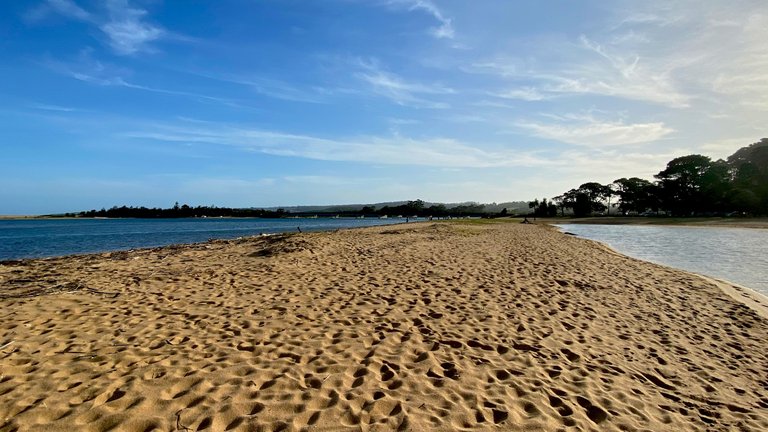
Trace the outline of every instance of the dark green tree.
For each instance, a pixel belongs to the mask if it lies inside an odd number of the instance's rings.
[[[731,210],[731,204],[730,200],[734,196],[731,192],[733,188],[733,184],[731,180],[731,172],[727,163],[723,160],[718,160],[711,163],[710,167],[703,174],[701,180],[701,188],[700,192],[702,201],[700,211],[705,212],[721,214]]]
[[[561,216],[565,217],[566,199],[566,194],[556,196],[552,198],[552,200],[557,209],[559,209],[561,213]]]
[[[676,158],[669,162],[666,168],[654,176],[659,180],[661,205],[673,214],[685,216],[700,213],[705,206],[702,190],[704,176],[712,165],[711,158],[701,155],[690,155]]]
[[[634,177],[630,178],[621,178],[614,181],[615,188],[615,192],[619,199],[619,210],[625,215],[630,212],[642,213],[648,210],[658,210],[658,205],[656,202],[656,186],[648,180]]]
[[[581,185],[578,190],[581,194],[586,195],[589,202],[590,212],[600,212],[605,211],[607,207],[602,201],[607,199],[611,193],[610,187],[596,182],[589,182]]]
[[[582,216],[604,211],[612,196],[618,196],[621,213],[665,210],[676,216],[709,215],[723,215],[733,211],[755,214],[768,214],[768,137],[737,151],[726,160],[713,161],[709,157],[696,154],[679,157],[670,161],[664,170],[653,176],[658,180],[654,183],[636,177],[619,179],[605,186],[595,182],[586,183],[553,199],[564,213],[564,209],[573,209],[574,216]],[[531,202],[531,207],[538,206],[537,202]]]
[[[589,195],[581,191],[577,191],[573,205],[574,217],[585,217],[591,215],[592,211],[592,206],[593,202],[590,198]]]
[[[533,215],[539,217],[555,217],[557,214],[557,206],[553,202],[549,202],[545,197],[540,201],[537,199],[528,203],[529,204],[529,208],[533,209]]]
[[[409,201],[407,202],[406,207],[410,211],[417,215],[421,213],[425,206],[425,204],[423,200],[417,199],[418,200]]]
[[[448,214],[448,210],[444,204],[438,204],[428,207],[425,211],[428,215],[433,216],[439,217],[444,216]]]
[[[742,148],[727,158],[727,163],[731,171],[733,186],[730,202],[733,208],[739,211],[768,214],[768,138],[764,138],[757,142]]]
[[[576,215],[576,206],[577,198],[581,192],[577,189],[571,189],[562,195],[562,200],[561,204],[563,209],[571,209]],[[585,214],[588,214],[588,209]]]

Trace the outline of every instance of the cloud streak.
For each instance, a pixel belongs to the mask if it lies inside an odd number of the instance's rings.
[[[666,133],[662,124],[627,124],[595,121],[594,125],[588,125],[590,115],[569,115],[562,117],[563,121],[578,123],[569,129],[564,126],[559,130],[544,123],[537,124],[541,132],[579,143],[579,147],[574,147],[553,151],[527,151],[501,147],[491,150],[472,142],[440,137],[415,138],[396,135],[330,138],[207,122],[191,121],[178,123],[149,123],[132,125],[115,137],[141,141],[185,144],[227,146],[248,152],[325,161],[360,163],[376,166],[416,166],[453,170],[482,169],[490,175],[501,173],[513,173],[517,170],[534,169],[538,172],[557,173],[568,187],[590,180],[609,182],[620,176],[635,176],[648,177],[664,167],[665,162],[689,149],[667,149],[663,152],[643,150],[641,146],[628,151],[626,147],[617,147],[617,142],[628,144],[657,136],[659,127]],[[121,126],[114,126],[111,130],[119,130]]]
[[[109,19],[98,26],[108,37],[110,46],[116,53],[126,55],[134,54],[140,51],[147,51],[151,50],[150,44],[164,36],[165,32],[162,28],[145,21],[147,10],[131,7],[127,0],[107,0],[106,7],[108,11]]]
[[[726,5],[719,2],[678,2],[672,4],[660,1],[633,3],[605,23],[604,29],[569,40],[540,40],[534,43],[536,51],[528,54],[523,45],[512,50],[524,53],[517,57],[499,53],[495,56],[475,61],[465,70],[494,76],[502,82],[526,84],[493,92],[498,96],[526,101],[595,95],[646,103],[677,109],[689,109],[706,102],[730,103],[768,110],[768,79],[764,72],[768,67],[768,50],[764,49],[768,36],[768,14],[759,12],[764,8],[764,3],[756,0],[737,0],[735,5]]]
[[[499,92],[501,93],[489,93],[489,95],[505,99],[521,100],[526,101],[538,101],[551,99],[555,96],[547,94],[534,87],[521,87]]]
[[[378,61],[358,59],[355,64],[360,70],[353,75],[358,79],[369,85],[372,92],[391,100],[399,105],[421,108],[429,108],[442,109],[450,107],[447,103],[428,100],[425,96],[432,96],[451,95],[456,93],[455,89],[438,84],[426,84],[408,81],[397,75],[381,68]]]
[[[387,5],[406,8],[410,11],[421,11],[430,15],[439,22],[439,25],[430,29],[429,32],[432,36],[438,39],[453,39],[455,36],[455,31],[453,27],[452,20],[445,15],[431,0],[388,0]]]
[[[260,76],[242,76],[230,74],[226,74],[203,72],[195,72],[194,74],[201,77],[221,82],[229,83],[243,86],[258,94],[276,99],[294,102],[313,103],[328,103],[327,96],[338,93],[349,93],[349,90],[337,89],[330,89],[319,86],[304,87],[281,80]]]
[[[678,90],[672,80],[672,68],[656,68],[648,65],[638,56],[628,58],[608,52],[605,47],[583,36],[576,48],[584,51],[586,55],[573,64],[554,65],[550,68],[536,69],[521,68],[516,60],[500,59],[475,64],[467,70],[495,75],[503,80],[532,82],[527,86],[494,92],[495,96],[502,98],[535,101],[571,96],[599,95],[652,103],[677,108],[684,108],[690,106],[690,96]]]
[[[71,0],[47,0],[47,1],[28,12],[25,17],[29,21],[34,22],[42,20],[51,14],[57,14],[64,17],[80,21],[89,22],[93,21],[94,17],[90,13],[83,9]]]
[[[413,138],[396,135],[388,136],[370,136],[331,138],[209,123],[186,122],[182,124],[152,124],[135,127],[118,135],[125,138],[166,142],[224,145],[271,155],[330,161],[353,162],[381,165],[422,166],[465,168],[478,168],[553,165],[534,153],[501,149],[492,151],[453,139],[437,137],[427,138]]]
[[[573,115],[568,115],[555,122],[518,121],[515,126],[537,137],[554,140],[566,143],[589,147],[607,147],[656,142],[675,131],[661,122],[637,123],[626,124],[622,121],[608,121],[595,118],[591,116]]]
[[[50,104],[37,103],[33,103],[29,107],[39,110],[57,112],[74,112],[78,110],[75,108],[65,106]]]
[[[115,53],[121,55],[131,55],[141,52],[150,52],[154,50],[152,43],[170,35],[165,29],[146,20],[148,12],[144,9],[131,6],[128,0],[105,0],[104,5],[104,13],[89,12],[81,7],[73,0],[48,0],[28,12],[27,21],[36,22],[42,20],[51,15],[58,15],[69,19],[86,23],[96,27],[106,38],[106,42]]]
[[[42,63],[50,69],[55,72],[82,82],[105,87],[118,87],[160,94],[183,97],[206,101],[214,102],[234,108],[241,108],[252,109],[252,107],[243,104],[235,100],[193,92],[144,85],[135,83],[126,78],[130,74],[128,70],[106,63],[97,60],[91,57],[90,50],[83,50],[75,62],[64,62],[53,60],[48,60]]]

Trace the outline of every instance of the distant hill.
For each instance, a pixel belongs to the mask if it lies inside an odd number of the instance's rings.
[[[347,212],[357,212],[361,210],[365,207],[372,207],[378,210],[384,207],[396,207],[405,205],[410,201],[395,201],[391,202],[386,202],[363,204],[320,205],[308,206],[291,206],[269,207],[264,209],[274,211],[281,209],[289,213],[307,213],[316,212],[320,213]],[[429,207],[443,205],[447,209],[465,206],[482,206],[483,212],[491,214],[501,212],[505,207],[509,213],[527,213],[529,210],[528,203],[523,201],[516,201],[514,202],[492,203],[483,204],[475,202],[446,203],[424,202],[424,207]]]

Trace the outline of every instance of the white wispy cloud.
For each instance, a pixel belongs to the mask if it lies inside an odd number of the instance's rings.
[[[227,177],[202,177],[194,176],[194,177],[182,179],[180,190],[182,196],[197,196],[202,195],[211,197],[211,202],[220,202],[222,195],[225,195],[224,199],[231,199],[234,197],[250,197],[258,193],[259,190],[272,187],[277,183],[276,179],[267,177],[252,180],[239,178]]]
[[[517,121],[516,126],[533,135],[541,138],[550,139],[566,143],[592,147],[606,147],[653,142],[663,138],[675,131],[661,122],[639,123],[626,123],[620,120],[614,121],[595,118],[591,115],[575,115],[572,114],[556,118],[549,122],[535,121]]]
[[[386,120],[389,124],[394,125],[400,126],[401,125],[414,125],[422,123],[420,120],[405,118],[390,118]]]
[[[67,18],[88,22],[92,21],[94,18],[92,14],[80,7],[73,0],[48,0],[25,13],[25,18],[31,22],[42,20],[52,14],[58,14]]]
[[[287,82],[263,77],[251,77],[231,81],[248,87],[257,93],[270,97],[283,100],[298,102],[319,103],[323,103],[325,93],[322,89],[310,87],[308,88],[300,88]]]
[[[719,34],[732,32],[736,35],[722,41],[718,39],[717,35],[699,34],[700,40],[698,48],[703,50],[707,46],[718,46],[717,58],[701,56],[707,60],[703,63],[706,73],[699,77],[701,85],[711,84],[711,89],[715,94],[722,95],[754,108],[768,110],[768,76],[765,72],[768,68],[768,51],[765,47],[768,39],[768,13],[752,14],[739,21],[737,25],[719,26]]]
[[[676,157],[691,153],[680,149],[669,149],[662,151],[637,151],[629,152],[624,149],[588,149],[584,148],[570,150],[562,153],[558,156],[563,160],[567,160],[568,164],[558,169],[558,174],[567,180],[561,192],[588,181],[594,181],[606,184],[622,177],[638,177],[653,180],[652,176],[663,169],[668,161]]]
[[[714,159],[722,158],[726,158],[739,149],[758,139],[754,136],[745,136],[738,138],[731,138],[707,141],[701,144],[700,149],[690,149],[689,153],[700,153],[702,149],[706,154]]]
[[[476,63],[467,70],[492,74],[504,79],[530,81],[531,85],[516,89],[495,91],[494,95],[511,99],[540,100],[566,96],[595,95],[611,96],[620,98],[655,103],[680,108],[689,106],[690,97],[677,88],[672,79],[673,66],[658,68],[649,65],[637,55],[626,57],[613,53],[583,35],[573,49],[582,50],[582,56],[572,64],[555,64],[534,68],[522,68],[517,60],[500,58],[488,62]]]
[[[94,58],[91,49],[82,49],[72,61],[61,61],[49,58],[42,61],[42,65],[55,72],[77,80],[97,85],[106,86],[132,86],[123,77],[131,73],[125,68],[102,62]]]
[[[608,146],[583,146],[544,153],[507,149],[487,150],[474,143],[445,138],[416,138],[397,136],[373,136],[336,139],[224,125],[210,122],[193,122],[189,124],[150,124],[133,127],[130,132],[124,132],[120,136],[134,139],[167,142],[233,146],[246,151],[319,160],[363,163],[377,165],[417,166],[461,170],[483,168],[489,177],[479,180],[455,180],[464,183],[469,182],[479,189],[499,187],[495,181],[487,180],[511,169],[546,168],[549,173],[558,172],[562,191],[588,181],[610,182],[622,176],[636,176],[648,178],[663,168],[668,160],[686,153],[689,149],[669,149],[662,151],[627,150]],[[613,124],[613,130],[579,134],[591,138],[598,136],[607,139],[608,134],[618,139],[633,132],[642,132],[643,125],[630,125],[625,129]],[[289,182],[303,182],[348,185],[349,179],[339,182],[335,179],[310,174],[286,176],[282,179]],[[537,190],[536,194],[545,195],[545,187],[540,191],[527,180],[513,180],[527,191]],[[433,193],[440,188],[421,187],[417,190]],[[570,115],[565,117],[585,118],[589,115]],[[439,180],[432,180],[428,183],[441,184]],[[472,193],[461,195],[478,197]],[[632,134],[633,140],[639,136]]]
[[[282,177],[282,180],[292,183],[296,183],[310,185],[318,185],[339,186],[344,185],[349,183],[350,179],[337,176],[319,175],[293,175]]]
[[[31,22],[39,21],[53,14],[92,25],[100,31],[106,38],[106,42],[115,53],[122,55],[130,55],[143,51],[153,51],[152,43],[170,34],[158,25],[150,23],[147,19],[148,12],[144,9],[132,6],[128,0],[105,0],[103,10],[88,11],[81,7],[73,0],[47,0],[29,11],[26,15],[27,20]]]
[[[581,70],[572,76],[553,77],[555,83],[544,86],[545,90],[557,93],[589,93],[657,103],[677,108],[689,107],[690,97],[678,88],[673,78],[674,71],[690,64],[691,58],[681,57],[669,62],[652,61],[652,57],[644,58],[636,52],[624,52],[617,48],[605,46],[581,34],[578,45],[583,49],[593,53],[598,57],[588,58],[581,66]]]
[[[354,63],[360,70],[353,75],[357,78],[368,84],[374,93],[387,98],[400,105],[424,108],[449,108],[448,103],[428,100],[423,95],[450,95],[456,93],[455,89],[438,84],[427,84],[409,81],[391,72],[384,70],[375,59],[371,60],[357,59]]]
[[[281,156],[297,157],[318,160],[354,162],[388,165],[480,168],[489,167],[536,166],[553,164],[533,153],[504,149],[490,150],[454,139],[441,137],[415,138],[397,135],[330,138],[210,123],[186,122],[182,124],[151,124],[132,127],[130,131],[122,132],[119,136],[136,139],[183,143],[209,144],[233,146],[243,150]]]
[[[258,94],[269,97],[286,101],[310,103],[328,103],[328,97],[338,94],[348,94],[353,92],[351,90],[345,89],[330,88],[319,86],[302,86],[283,80],[253,74],[249,75],[239,75],[224,73],[197,71],[194,75],[221,82],[235,84],[243,86]]]
[[[147,10],[133,7],[125,0],[107,0],[106,5],[109,18],[98,27],[108,36],[110,45],[114,51],[120,54],[133,54],[140,51],[146,51],[151,49],[150,43],[161,38],[166,33],[163,29],[146,21]]]
[[[435,120],[438,121],[444,119],[452,123],[468,124],[469,123],[485,123],[490,122],[491,118],[487,115],[483,113],[479,114],[454,114],[447,116],[439,116],[441,117]]]
[[[46,111],[63,112],[73,112],[78,110],[75,108],[65,106],[50,104],[38,103],[34,103],[29,106],[35,109]]]
[[[430,29],[429,32],[433,37],[440,39],[454,39],[455,33],[451,18],[446,17],[444,13],[430,0],[387,0],[385,4],[396,7],[405,8],[411,11],[421,11],[431,15],[434,19],[438,21],[439,25]]]
[[[475,61],[461,67],[464,72],[471,73],[483,73],[497,76],[503,78],[512,78],[521,77],[526,75],[525,68],[521,68],[519,59],[501,56],[495,59],[480,61]]]
[[[79,133],[96,142],[108,142],[147,152],[169,152],[179,157],[193,157],[218,151],[217,147],[224,146],[242,151],[245,158],[250,152],[314,160],[358,163],[380,167],[384,176],[388,175],[385,166],[414,166],[432,168],[432,172],[449,172],[448,177],[426,175],[416,188],[412,181],[404,182],[394,178],[386,184],[397,199],[414,192],[418,198],[439,192],[440,188],[430,188],[429,184],[441,184],[452,179],[459,183],[476,182],[476,187],[482,190],[480,195],[453,190],[452,196],[481,197],[496,200],[505,194],[491,193],[503,176],[507,188],[522,199],[559,193],[587,181],[609,182],[624,176],[650,177],[663,168],[666,161],[678,156],[691,153],[691,149],[668,145],[662,149],[643,145],[626,147],[587,145],[562,147],[554,146],[548,150],[525,151],[515,147],[501,145],[489,146],[486,140],[464,140],[441,137],[418,137],[393,134],[373,136],[329,137],[262,129],[242,125],[192,119],[177,119],[173,121],[161,121],[106,117],[92,118],[77,122]],[[350,189],[329,201],[347,200],[360,187],[359,182],[369,182],[366,192],[378,190],[384,180],[364,176],[357,184],[325,178],[326,172],[296,172],[271,180],[234,177],[200,185],[205,190],[215,191],[215,185],[249,193],[239,199],[262,190],[290,184],[275,197],[277,204],[284,204],[287,192],[298,193],[298,184],[331,184]],[[564,123],[585,124],[595,113],[552,116],[549,124]],[[548,175],[540,181],[535,178],[541,171]],[[483,176],[477,177],[475,169],[482,169]],[[60,119],[67,124],[72,124],[71,119]],[[546,178],[557,179],[547,183]]]
[[[544,93],[538,89],[533,87],[520,87],[496,93],[490,93],[490,95],[505,99],[511,99],[527,101],[539,101],[553,98],[553,95]]]
[[[86,49],[80,52],[76,60],[69,62],[65,62],[49,59],[41,63],[52,71],[76,80],[95,85],[109,87],[121,87],[141,91],[189,98],[219,103],[230,107],[252,109],[252,107],[235,100],[227,98],[182,90],[163,88],[156,86],[148,86],[134,82],[130,79],[131,71],[121,67],[99,61],[91,56],[91,50]]]
[[[516,107],[513,103],[505,101],[491,100],[485,99],[470,103],[470,106],[477,107],[485,109],[489,108],[496,109],[515,109]]]
[[[764,49],[768,36],[768,14],[764,13],[765,3],[759,0],[736,0],[734,4],[710,1],[694,2],[688,1],[674,2],[654,1],[624,4],[606,24],[604,28],[568,41],[562,39],[537,41],[535,52],[514,56],[504,53],[486,59],[473,61],[466,71],[493,75],[501,81],[528,83],[523,91],[515,91],[510,95],[525,100],[526,94],[545,97],[582,96],[598,95],[655,104],[677,109],[683,109],[701,105],[702,101],[721,103],[725,102],[768,110],[768,76],[764,72],[768,67],[768,50]],[[505,93],[502,85],[497,94]]]
[[[656,4],[660,7],[653,11],[648,10],[644,11],[631,11],[624,17],[619,20],[612,29],[614,30],[627,26],[644,25],[667,26],[680,20],[679,15],[674,14],[670,7],[666,7],[662,5]]]

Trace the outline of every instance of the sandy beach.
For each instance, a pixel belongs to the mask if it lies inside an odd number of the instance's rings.
[[[623,256],[600,244],[560,233],[548,225],[420,223],[320,233],[282,235],[133,251],[3,263],[0,272],[0,431],[402,431],[443,430],[570,431],[768,431],[768,321],[765,301],[736,286],[728,292],[699,276]]]

